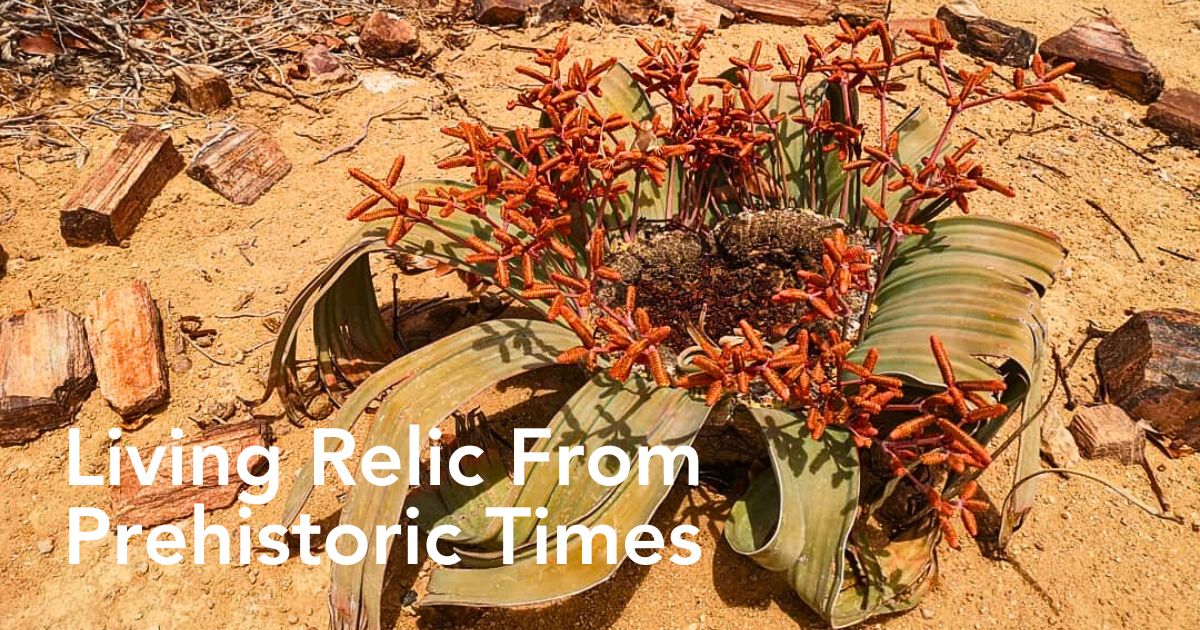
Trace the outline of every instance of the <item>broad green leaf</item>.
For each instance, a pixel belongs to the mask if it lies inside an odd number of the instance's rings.
[[[541,477],[533,477],[533,490],[516,501],[521,505],[544,504],[551,512],[540,522],[554,532],[557,525],[579,524],[591,527],[607,525],[617,532],[617,562],[609,565],[602,535],[591,542],[592,563],[583,565],[583,542],[577,535],[564,542],[556,537],[549,544],[547,565],[538,564],[532,543],[517,549],[513,564],[490,563],[473,567],[434,567],[424,605],[520,606],[547,602],[584,591],[612,576],[623,560],[624,537],[633,528],[648,522],[670,490],[679,466],[669,472],[665,483],[652,482],[663,479],[660,458],[634,459],[629,479],[611,490],[594,483],[579,469],[572,470],[572,484],[564,487],[545,481],[557,475],[557,461],[539,465]],[[599,414],[599,420],[566,412],[554,420],[556,435],[565,441],[583,444],[586,450],[610,443],[630,452],[638,446],[689,446],[711,410],[682,390],[657,387],[635,377],[622,386],[603,385],[579,400],[578,412]],[[644,486],[636,482],[640,468],[653,465],[649,472],[652,483]],[[581,436],[561,431],[563,425],[591,425]],[[565,543],[568,563],[557,564],[557,549]],[[617,408],[629,410],[613,413]]]
[[[472,251],[460,241],[471,236],[487,239],[491,229],[482,219],[460,213],[443,218],[434,213],[430,216],[445,232],[423,225],[417,225],[393,248],[388,248],[384,240],[393,220],[384,219],[358,224],[344,246],[318,275],[305,286],[293,300],[284,318],[274,346],[268,390],[279,394],[290,417],[294,419],[300,413],[299,387],[294,374],[298,336],[305,317],[312,311],[315,344],[322,372],[355,383],[396,352],[381,316],[370,280],[370,269],[366,260],[372,254],[396,251],[427,257],[449,264],[460,270],[490,278],[495,270],[492,264],[471,265],[464,260]],[[411,196],[423,190],[431,191],[437,188],[468,189],[468,185],[450,180],[418,180],[397,185],[394,189],[398,195]],[[523,281],[519,273],[512,273],[509,293],[528,306],[544,313],[549,305],[543,300],[526,300],[520,297]],[[551,252],[546,252],[548,264],[562,266],[564,262]]]
[[[319,369],[324,383],[326,378],[334,378],[349,386],[357,384],[399,355],[400,351],[380,315],[380,310],[372,282],[369,259],[365,256],[356,260],[331,290],[318,300],[313,312],[314,336]]]
[[[349,428],[370,402],[389,389],[361,450],[384,444],[398,451],[402,465],[408,463],[409,428],[414,425],[422,436],[462,404],[486,388],[510,376],[554,364],[557,354],[577,344],[576,336],[559,326],[532,320],[497,320],[472,327],[411,353],[369,379],[339,411],[333,426]],[[366,482],[359,470],[354,487],[342,512],[340,522],[368,532],[367,561],[354,565],[337,565],[333,568],[330,601],[334,627],[358,628],[363,619],[372,630],[380,628],[380,601],[386,565],[375,562],[375,528],[398,524],[409,488],[402,483],[385,488]],[[301,471],[288,499],[284,522],[289,523],[303,505],[312,487],[312,473],[310,464]],[[406,469],[397,473],[403,480]]]
[[[929,389],[941,388],[941,378],[929,346],[929,336],[936,335],[945,345],[957,377],[962,380],[1003,379],[1009,385],[1000,400],[1011,412],[974,430],[975,438],[986,444],[1017,409],[1023,422],[1041,405],[1040,381],[1046,354],[1046,326],[1040,311],[1040,301],[1066,251],[1053,235],[1040,230],[989,217],[966,216],[941,219],[928,224],[929,234],[902,240],[892,265],[886,270],[875,298],[875,311],[851,360],[860,360],[870,347],[880,351],[876,372],[898,376],[913,385]],[[1038,465],[1036,425],[1023,434],[1016,474],[1022,477]],[[1031,509],[1035,487],[1028,483],[1012,501],[1010,513],[1005,515],[1005,537],[1014,522]],[[1000,358],[1005,362],[998,370],[983,361],[982,357]]]
[[[394,387],[406,385],[418,375],[425,375],[422,380],[429,380],[429,373],[443,376],[456,368],[461,370],[467,356],[470,360],[492,362],[490,369],[526,371],[553,364],[558,353],[578,344],[578,338],[570,331],[560,326],[536,320],[504,319],[473,326],[403,356],[373,374],[356,389],[326,426],[350,430],[371,404]],[[285,505],[282,522],[289,527],[306,503],[313,487],[313,472],[311,462],[306,462],[299,470]],[[486,380],[487,374],[477,379],[473,375],[476,370],[466,369],[465,376],[448,379],[458,385],[476,386],[478,380]],[[480,387],[491,386],[490,381]]]
[[[830,428],[819,441],[812,439],[804,421],[793,413],[780,409],[745,409],[764,431],[772,468],[754,479],[747,493],[733,506],[724,534],[733,549],[772,571],[783,573],[802,600],[834,627],[851,626],[872,616],[912,608],[928,588],[934,566],[929,523],[889,540],[871,541],[856,526],[860,497],[860,466],[857,449],[848,432]],[[852,556],[858,571],[849,569]]]
[[[939,387],[942,381],[929,349],[929,337],[936,334],[946,346],[960,379],[995,379],[995,370],[975,357],[1006,357],[1017,361],[1028,375],[1045,351],[1045,326],[1039,307],[1041,292],[1049,285],[1065,251],[1051,234],[990,217],[965,216],[940,219],[929,224],[930,234],[903,239],[894,260],[881,281],[874,301],[875,311],[854,356],[860,359],[870,347],[878,348],[880,356],[876,371],[909,378],[913,383],[929,388]]]
[[[858,511],[860,475],[857,451],[848,433],[837,430],[828,430],[820,441],[812,439],[804,421],[792,413],[782,410],[753,408],[746,410],[760,426],[767,441],[772,470],[756,477],[746,495],[734,505],[725,529],[725,537],[733,549],[772,571],[786,572],[793,587],[804,602],[827,618],[842,586],[846,545]]]
[[[531,451],[549,454],[551,462],[534,465],[522,486],[514,486],[508,478],[498,483],[506,489],[499,499],[478,497],[443,513],[429,512],[439,520],[428,525],[448,523],[464,529],[462,537],[444,539],[458,545],[472,545],[491,551],[475,552],[464,548],[463,553],[480,559],[498,557],[501,519],[482,517],[484,509],[489,506],[534,507],[548,506],[552,499],[569,494],[575,498],[561,509],[553,509],[548,519],[556,524],[570,522],[576,515],[572,509],[588,510],[602,499],[599,495],[578,496],[580,490],[589,492],[602,488],[595,484],[589,484],[584,460],[575,460],[569,465],[571,488],[559,490],[559,447],[582,446],[588,452],[613,441],[622,443],[621,429],[627,426],[627,418],[634,413],[641,414],[648,404],[663,401],[651,399],[647,389],[638,382],[631,385],[618,384],[601,372],[594,375],[550,420],[551,437],[536,442]],[[516,519],[515,542],[522,546],[529,538],[538,519]],[[444,486],[429,493],[443,496],[447,491]],[[454,505],[443,497],[443,505]],[[654,416],[639,416],[648,419]]]

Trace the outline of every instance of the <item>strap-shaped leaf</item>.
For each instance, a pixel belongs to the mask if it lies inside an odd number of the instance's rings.
[[[304,287],[293,300],[284,318],[274,346],[268,392],[277,391],[291,416],[299,414],[299,386],[294,375],[296,347],[304,318],[312,311],[315,344],[321,371],[353,384],[397,353],[382,319],[370,280],[369,255],[389,251],[385,241],[391,218],[359,224],[343,247],[319,274]],[[418,224],[391,250],[432,258],[484,277],[491,277],[493,270],[492,264],[470,265],[464,260],[472,251],[458,240],[472,236],[487,237],[491,228],[481,219],[460,213],[444,218],[434,214],[430,218],[449,234]],[[394,188],[398,195],[409,196],[437,188],[468,189],[465,183],[435,179],[403,183]],[[524,282],[519,274],[512,274],[510,293],[527,305],[543,313],[549,308],[544,300],[524,300],[519,297]],[[551,251],[546,256],[556,259]],[[586,265],[586,257],[579,262]]]
[[[1010,357],[1029,375],[1045,352],[1045,326],[1039,308],[1041,293],[1049,284],[1066,251],[1052,234],[991,217],[962,216],[930,222],[928,235],[903,240],[892,264],[885,273],[875,297],[875,311],[859,345],[858,358],[870,348],[878,348],[880,356],[876,371],[907,377],[911,382],[932,388],[942,383],[929,349],[929,337],[936,334],[946,346],[960,379],[995,379],[995,370],[976,357]]]
[[[624,384],[613,382],[604,372],[598,372],[574,394],[549,422],[550,437],[538,441],[530,450],[549,454],[550,460],[531,467],[524,484],[516,487],[506,475],[487,490],[487,497],[481,495],[455,501],[454,495],[460,491],[449,485],[426,489],[413,495],[420,503],[425,529],[440,524],[454,524],[464,531],[459,537],[443,537],[472,559],[472,564],[493,564],[500,555],[501,519],[484,517],[486,507],[549,507],[550,513],[541,523],[552,526],[573,522],[600,503],[613,490],[589,482],[585,460],[576,458],[567,463],[570,484],[559,486],[559,448],[581,446],[588,452],[605,445],[621,445],[631,454],[638,444],[626,434],[634,430],[629,419],[635,414],[643,421],[653,421],[671,399],[651,396],[651,391],[640,379]],[[523,547],[530,538],[539,518],[515,518],[514,542]]]
[[[578,338],[562,327],[538,321],[509,319],[485,323],[460,332],[403,357],[364,383],[339,412],[333,426],[349,429],[371,401],[390,388],[361,450],[385,444],[399,452],[401,464],[408,463],[408,426],[418,425],[421,435],[439,423],[465,401],[495,383],[513,375],[553,364],[558,353],[576,344]],[[375,563],[375,537],[370,535],[366,561],[356,565],[338,565],[333,568],[330,598],[333,627],[358,628],[364,617],[369,628],[380,628],[380,599],[386,565]],[[398,523],[408,491],[404,484],[382,487],[366,483],[359,472],[356,483],[342,512],[341,522],[373,534],[378,526]],[[284,523],[289,523],[306,501],[312,487],[311,463],[302,469],[287,501]]]
[[[365,256],[356,260],[326,294],[317,301],[313,315],[315,345],[317,350],[318,367],[322,378],[332,377],[350,386],[356,385],[400,354],[399,349],[383,320],[373,286],[369,259]]]
[[[1040,406],[1040,381],[1046,354],[1046,327],[1040,311],[1040,299],[1067,251],[1051,233],[990,217],[962,216],[929,222],[929,235],[904,239],[876,294],[875,311],[852,360],[860,360],[869,348],[877,348],[880,356],[876,371],[897,376],[916,386],[935,388],[942,382],[929,348],[929,336],[936,335],[943,341],[958,378],[965,380],[1004,378],[1009,386],[1001,401],[1019,413],[1023,425]],[[1023,434],[1016,473],[1020,479],[1037,466],[1037,420],[1032,420]],[[1035,487],[1028,483],[1013,500],[1005,521],[1006,534],[1032,506]],[[1008,419],[1008,415],[984,424],[974,435],[985,444]],[[979,358],[996,357],[1008,360],[998,371]]]
[[[519,505],[536,506],[539,493],[550,514],[540,522],[553,532],[556,525],[579,524],[589,527],[608,525],[617,532],[618,563],[608,564],[604,544],[593,543],[591,564],[582,564],[583,543],[577,535],[564,542],[554,538],[549,545],[549,564],[537,564],[533,545],[527,544],[517,550],[512,564],[474,564],[474,568],[434,567],[423,605],[516,606],[542,603],[579,593],[611,577],[624,559],[623,541],[630,529],[648,522],[670,490],[681,465],[680,460],[664,481],[657,457],[646,460],[634,458],[629,479],[612,489],[604,488],[586,478],[579,469],[572,473],[573,484],[560,488],[544,482],[557,480],[558,461],[540,464],[531,479],[536,479],[536,492],[522,497]],[[611,443],[631,453],[639,446],[689,446],[711,410],[683,390],[657,387],[636,376],[623,385],[601,384],[578,397],[578,412],[599,414],[599,421],[566,413],[555,417],[555,434],[568,443],[579,443],[588,448]],[[562,429],[581,422],[592,427],[581,436]],[[639,469],[652,465],[647,486],[638,484]],[[556,563],[558,546],[566,543],[567,564]],[[616,409],[628,410],[618,414],[612,412]]]
[[[801,599],[835,628],[852,625],[879,614],[909,609],[916,604],[926,589],[934,567],[929,522],[885,542],[871,541],[855,526],[859,511],[861,478],[857,449],[849,433],[836,429],[828,430],[820,440],[813,440],[803,419],[786,410],[753,408],[741,411],[750,414],[765,434],[772,470],[755,478],[746,494],[733,506],[724,534],[733,549],[768,569],[784,574]],[[857,573],[849,570],[849,557],[854,557]]]
[[[847,432],[828,430],[820,441],[811,439],[805,422],[794,414],[783,410],[754,408],[746,410],[763,430],[768,446],[772,470],[756,477],[747,493],[734,505],[725,529],[725,537],[735,551],[751,558],[769,570],[785,573],[803,602],[827,618],[841,588],[846,545],[858,511],[860,475],[857,451]]]

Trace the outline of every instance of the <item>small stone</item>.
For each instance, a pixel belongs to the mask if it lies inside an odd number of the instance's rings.
[[[1046,425],[1042,427],[1040,452],[1057,468],[1071,468],[1080,461],[1080,452],[1074,438],[1069,430],[1061,425]]]
[[[289,614],[287,618],[287,622],[291,625],[296,625],[299,621],[299,617],[294,614]]]
[[[143,561],[138,563],[135,567],[135,573],[138,575],[144,575],[148,573],[149,569],[149,564]]]
[[[326,418],[333,412],[333,407],[332,402],[328,396],[323,394],[318,394],[310,401],[306,407],[307,413],[313,418],[319,420]]]
[[[302,52],[298,60],[289,70],[289,74],[292,78],[311,81],[315,84],[325,84],[345,82],[352,78],[351,74],[332,53],[326,45],[318,44]]]
[[[377,58],[393,58],[411,55],[419,49],[419,38],[416,28],[409,22],[387,13],[377,11],[370,16],[361,30],[359,44],[365,56]]]
[[[929,608],[921,608],[920,610],[922,618],[927,620],[931,620],[936,616],[933,610]]]
[[[38,550],[44,555],[48,555],[53,551],[55,546],[53,539],[49,538],[41,539],[37,544]]]
[[[223,421],[228,420],[234,415],[237,409],[237,404],[233,396],[226,395],[209,403],[206,413],[211,416]]]

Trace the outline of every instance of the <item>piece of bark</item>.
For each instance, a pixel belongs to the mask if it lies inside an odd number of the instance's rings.
[[[69,424],[96,384],[93,366],[88,350],[84,325],[77,316],[61,308],[43,308],[12,315],[0,321],[0,445],[6,446],[21,443],[35,438],[42,432]]]
[[[1134,418],[1145,421],[1156,430],[1193,448],[1200,448],[1200,314],[1181,308],[1138,312],[1099,343],[1095,352],[1096,364],[1106,400],[1122,407]]]
[[[1164,83],[1162,75],[1146,56],[1135,48],[1127,32],[1109,18],[1099,17],[1081,19],[1066,31],[1047,40],[1041,46],[1041,55],[1049,63],[1055,65],[1070,61],[1077,63],[1072,73],[1087,78],[1127,96],[1140,103],[1147,104],[1156,100],[1162,91]]]
[[[1041,454],[1049,460],[1056,468],[1071,468],[1080,461],[1080,451],[1071,432],[1065,427],[1060,424],[1055,425],[1043,425],[1041,433],[1040,448]]]
[[[68,245],[83,246],[104,243],[117,245],[131,234],[153,200],[169,180],[183,168],[183,160],[167,134],[150,127],[132,125],[119,140],[115,148],[89,176],[81,182],[70,196],[60,214],[60,232]]]
[[[830,23],[839,17],[844,17],[853,22],[861,22],[883,17],[887,6],[887,0],[733,0],[733,4],[746,15],[765,22],[789,25],[822,25]]]
[[[1200,148],[1200,93],[1187,89],[1173,88],[1164,91],[1156,102],[1150,105],[1145,121],[1148,125],[1165,133],[1182,145]]]
[[[693,32],[702,25],[711,31],[725,26],[734,20],[735,15],[732,11],[725,7],[706,0],[674,0],[673,27],[684,32]]]
[[[365,22],[360,32],[359,44],[365,56],[376,58],[394,58],[408,56],[416,53],[420,45],[417,29],[408,21],[381,11],[375,11]]]
[[[168,445],[182,447],[182,485],[171,485],[172,462],[169,447],[162,459],[153,483],[143,486],[138,480],[129,460],[123,460],[120,472],[120,485],[113,487],[111,495],[114,520],[117,524],[153,526],[192,516],[194,512],[194,504],[203,504],[206,512],[231,506],[245,485],[238,478],[235,466],[241,452],[251,446],[268,446],[270,439],[269,430],[265,424],[253,420],[243,423],[220,426],[204,431],[198,436]],[[203,485],[193,485],[193,447],[213,446],[222,448],[227,452],[231,469],[227,485],[219,485],[217,458],[205,457],[203,461]],[[259,457],[250,463],[251,471],[265,463],[265,458]]]
[[[939,8],[937,15],[951,36],[958,41],[960,52],[1012,67],[1027,68],[1033,55],[1037,49],[1037,37],[1029,31],[986,17],[972,0],[957,0]]]
[[[172,71],[174,86],[173,102],[181,102],[194,111],[202,113],[210,113],[228,107],[233,100],[230,86],[223,72],[214,67],[196,64],[189,64],[176,67]]]
[[[351,80],[351,73],[332,53],[325,44],[317,44],[300,53],[298,60],[289,70],[289,76],[294,79],[310,81],[315,84],[330,84],[343,82]]]
[[[89,306],[85,324],[99,388],[111,407],[123,417],[134,417],[147,412],[165,403],[170,395],[160,313],[144,281],[135,280],[123,286],[106,291]]]
[[[1069,427],[1069,431],[1073,435],[1083,457],[1090,459],[1105,458],[1112,459],[1127,465],[1140,463],[1144,457],[1145,435],[1141,428],[1127,415],[1125,411],[1116,405],[1104,404],[1080,408],[1076,413]]]
[[[195,157],[186,172],[189,176],[207,186],[230,201],[242,205],[251,205],[291,170],[291,164],[273,138],[257,128],[249,127],[231,133],[217,141]]]

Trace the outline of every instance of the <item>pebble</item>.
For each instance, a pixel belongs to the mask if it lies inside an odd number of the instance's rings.
[[[291,625],[296,625],[299,621],[298,616],[294,614],[290,614],[287,618],[287,622]]]
[[[50,538],[46,538],[41,540],[37,544],[38,550],[44,555],[50,554],[54,549],[54,540]]]
[[[135,573],[139,575],[144,575],[149,572],[149,567],[148,563],[144,562],[139,562],[135,567]]]
[[[928,608],[921,608],[920,611],[923,618],[927,620],[930,620],[934,618],[935,614],[933,610]]]

